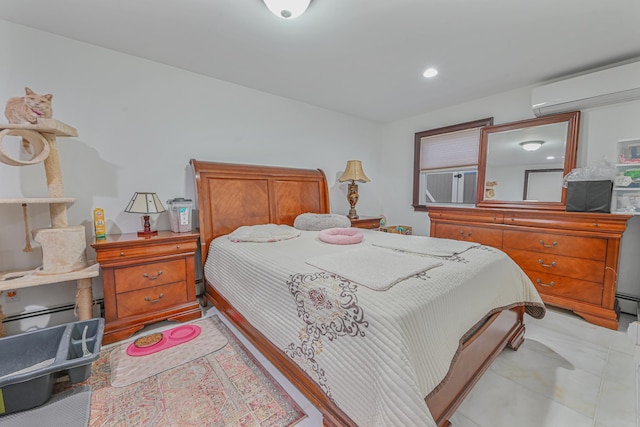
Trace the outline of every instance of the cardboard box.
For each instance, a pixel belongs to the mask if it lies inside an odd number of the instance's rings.
[[[410,235],[412,234],[412,227],[410,226],[399,225],[397,226],[390,226],[380,227],[380,231],[399,234]]]

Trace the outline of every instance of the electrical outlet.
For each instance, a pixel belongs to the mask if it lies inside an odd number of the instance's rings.
[[[19,301],[19,296],[17,291],[15,290],[9,290],[5,292],[5,301],[8,302],[6,303]]]

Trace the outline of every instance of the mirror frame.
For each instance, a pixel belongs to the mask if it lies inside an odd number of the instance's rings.
[[[425,212],[429,210],[429,204],[420,204],[420,173],[422,138],[432,136],[456,132],[469,129],[489,126],[493,124],[493,117],[481,119],[432,129],[414,133],[414,160],[413,183],[413,201],[412,205],[415,211],[423,211]],[[476,194],[476,203],[478,198]],[[477,189],[477,181],[476,186]]]
[[[565,150],[564,171],[563,176],[567,175],[576,165],[578,137],[580,118],[580,111],[562,113],[498,125],[488,126],[481,129],[477,187],[477,207],[490,208],[505,208],[551,210],[566,210],[566,188],[562,188],[561,202],[514,201],[484,200],[487,161],[488,139],[489,135],[500,132],[509,131],[537,126],[566,122],[568,124]]]

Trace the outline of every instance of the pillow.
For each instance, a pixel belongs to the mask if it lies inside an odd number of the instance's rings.
[[[257,242],[261,243],[270,242],[274,242],[291,239],[300,236],[300,231],[288,225],[264,224],[263,225],[245,226],[241,226],[228,235],[229,240],[233,242]]]
[[[363,239],[364,236],[362,231],[357,228],[331,228],[320,231],[319,235],[319,239],[325,243],[346,245],[344,244],[353,244],[360,243]]]
[[[330,228],[347,228],[351,226],[351,222],[346,216],[337,214],[326,214],[304,213],[297,216],[294,222],[294,227],[300,230],[315,231],[319,231]]]

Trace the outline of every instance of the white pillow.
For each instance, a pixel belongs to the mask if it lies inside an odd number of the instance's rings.
[[[346,216],[337,214],[326,214],[304,213],[297,216],[294,222],[294,227],[299,230],[316,231],[332,228],[346,228],[351,227],[351,222]]]
[[[275,242],[294,238],[300,236],[300,231],[288,225],[266,224],[261,225],[247,226],[241,226],[228,235],[229,240],[233,242],[257,242],[261,243],[270,242]]]

